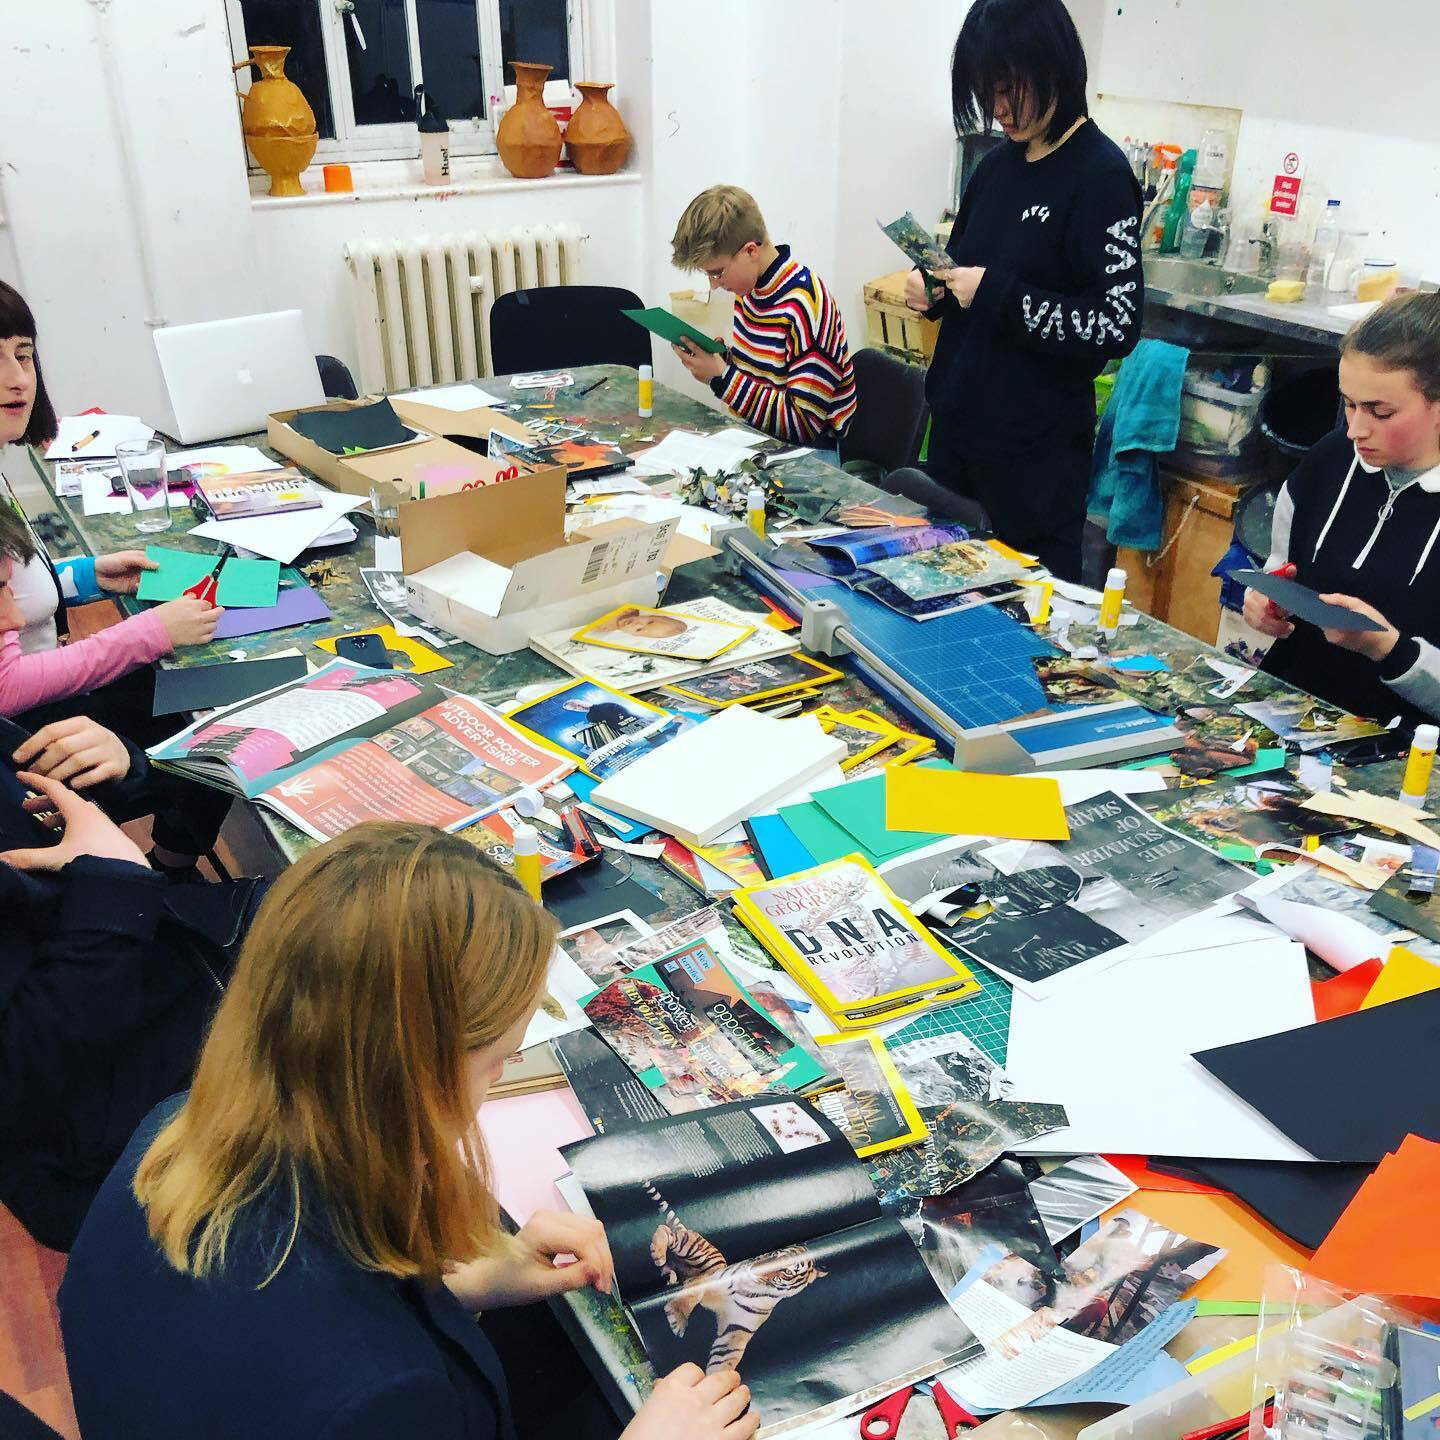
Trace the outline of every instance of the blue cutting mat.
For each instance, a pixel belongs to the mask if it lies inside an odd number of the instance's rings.
[[[1049,643],[993,605],[984,605],[921,622],[900,615],[878,601],[834,582],[809,589],[810,597],[832,600],[846,613],[848,628],[913,690],[965,728],[1000,723],[1047,705],[1031,662],[1032,658],[1057,653]]]

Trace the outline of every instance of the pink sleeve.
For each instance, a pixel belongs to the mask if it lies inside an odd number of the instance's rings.
[[[20,651],[18,631],[6,632],[0,644],[0,715],[11,716],[38,705],[84,693],[152,662],[173,650],[169,635],[156,611],[150,610],[61,648],[25,654]]]

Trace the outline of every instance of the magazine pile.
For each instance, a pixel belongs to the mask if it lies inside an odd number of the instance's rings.
[[[535,742],[486,705],[417,677],[336,660],[307,676],[199,720],[147,752],[157,765],[246,798],[277,813],[317,840],[329,839],[368,819],[407,819],[454,832],[499,809],[520,789],[544,787],[574,770],[574,762]]]

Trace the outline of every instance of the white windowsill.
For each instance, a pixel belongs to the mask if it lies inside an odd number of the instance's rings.
[[[478,195],[549,188],[576,189],[642,183],[642,172],[631,168],[606,176],[586,176],[564,167],[541,179],[517,179],[506,171],[497,157],[453,157],[453,176],[447,184],[431,186],[422,182],[419,159],[351,162],[354,190],[347,192],[326,192],[323,187],[323,170],[319,164],[311,165],[300,178],[306,192],[303,196],[275,197],[268,194],[269,178],[263,174],[250,176],[252,207],[258,210],[423,198],[445,198],[461,195]]]

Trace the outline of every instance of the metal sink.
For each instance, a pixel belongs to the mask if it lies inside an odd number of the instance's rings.
[[[1226,271],[1215,265],[1200,261],[1176,257],[1154,257],[1143,260],[1144,282],[1154,289],[1200,297],[1212,297],[1258,293],[1266,290],[1266,282],[1258,277]]]

